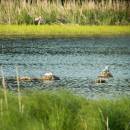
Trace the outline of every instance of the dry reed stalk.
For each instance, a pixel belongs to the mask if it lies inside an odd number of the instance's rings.
[[[1,67],[1,71],[2,81],[3,90],[5,103],[7,110],[8,108],[8,103],[7,94],[7,90],[5,80],[3,69],[2,65]]]
[[[2,55],[3,53],[3,47],[4,49],[3,45],[3,43],[1,49],[2,47]]]
[[[22,103],[21,110],[22,115],[24,112],[24,105]]]
[[[83,124],[83,126],[84,130],[88,130],[88,127],[86,121],[80,116],[81,121]]]
[[[106,120],[106,125],[107,129],[105,130],[110,130],[109,127],[109,121],[108,116]]]
[[[17,84],[18,90],[17,88],[18,96],[18,100],[19,108],[19,112],[22,112],[22,106],[21,99],[22,101],[20,89],[19,74],[18,71],[18,66],[16,66],[16,76]]]
[[[3,99],[0,99],[0,108],[1,118],[3,115]]]

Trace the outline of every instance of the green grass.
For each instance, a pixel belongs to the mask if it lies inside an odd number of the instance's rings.
[[[80,36],[78,37],[93,36],[107,36],[126,35],[130,35],[130,26],[90,26],[72,25],[37,25],[39,26],[31,25],[0,25],[0,36],[27,36],[31,36],[38,37],[36,36],[49,37],[73,37]]]
[[[107,130],[107,117],[108,119],[108,125],[110,129],[111,130],[130,130],[130,100],[127,96],[127,98],[114,99],[110,100],[105,99],[103,100],[97,100],[87,99],[82,97],[76,96],[68,92],[61,90],[58,91],[53,92],[41,91],[43,92],[35,91],[23,91],[22,94],[22,104],[23,108],[22,112],[19,112],[18,101],[17,94],[15,93],[8,92],[8,109],[6,108],[3,97],[4,97],[1,90],[0,93],[0,100],[3,100],[2,107],[0,104],[0,130]]]

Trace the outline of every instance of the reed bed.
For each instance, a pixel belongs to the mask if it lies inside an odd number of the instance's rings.
[[[84,0],[79,5],[79,0],[77,3],[75,0],[71,1],[66,0],[62,6],[62,2],[58,0],[52,1],[51,2],[46,0],[42,1],[38,0],[36,1],[38,2],[26,3],[26,0],[5,0],[7,1],[1,0],[0,7],[0,24],[34,24],[34,18],[41,16],[43,19],[45,24],[71,24],[92,25],[126,25],[130,24],[130,3],[128,0],[127,2],[123,0],[98,0],[101,2],[97,2],[92,0]]]
[[[0,106],[1,110],[0,113],[0,129],[3,130],[58,130],[130,130],[130,97],[117,99],[107,100],[109,99],[96,100],[88,99],[74,95],[71,93],[63,90],[51,91],[41,91],[43,92],[27,90],[22,91],[22,96],[24,107],[24,112],[22,113],[19,111],[18,106],[17,97],[16,93],[8,92],[8,102],[9,110],[5,109],[6,105],[4,101],[2,99],[4,98],[3,94],[0,89],[0,97],[1,101]]]

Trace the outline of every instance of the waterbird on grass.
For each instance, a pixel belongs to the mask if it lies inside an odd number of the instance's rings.
[[[100,73],[98,77],[103,78],[108,78],[113,77],[113,76],[109,70],[109,66],[106,66],[104,70]]]
[[[98,77],[95,82],[98,83],[106,83],[106,80],[111,77],[113,77],[110,71],[109,70],[109,66],[105,66],[105,70],[104,68],[102,72],[101,71]]]
[[[19,77],[19,80],[22,81],[27,81],[31,80],[31,77],[25,76],[21,77]]]
[[[102,71],[109,72],[109,66],[105,66],[105,69]]]
[[[42,80],[51,80],[49,81],[54,80],[60,80],[60,78],[54,75],[53,74],[52,72],[48,72],[47,74],[46,72],[42,78]]]
[[[36,25],[39,25],[44,23],[44,19],[40,16],[38,18],[37,16],[34,20],[34,24]]]

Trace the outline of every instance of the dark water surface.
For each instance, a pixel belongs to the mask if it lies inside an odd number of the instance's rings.
[[[52,72],[56,75],[62,79],[60,81],[50,82],[27,82],[21,83],[21,86],[24,87],[40,89],[56,89],[61,87],[72,90],[79,94],[85,95],[85,96],[94,98],[101,97],[110,97],[122,95],[130,95],[130,37],[123,37],[95,38],[79,38],[63,39],[59,38],[49,39],[45,38],[29,39],[19,38],[9,39],[0,39],[0,65],[3,65],[3,69],[6,77],[14,76],[16,75],[15,68],[16,63],[19,67],[19,72],[20,76],[40,77],[46,72]],[[110,70],[114,76],[112,79],[108,80],[106,84],[95,84],[95,79],[99,73],[106,65],[110,65]],[[9,88],[13,88],[13,83],[8,83]]]

